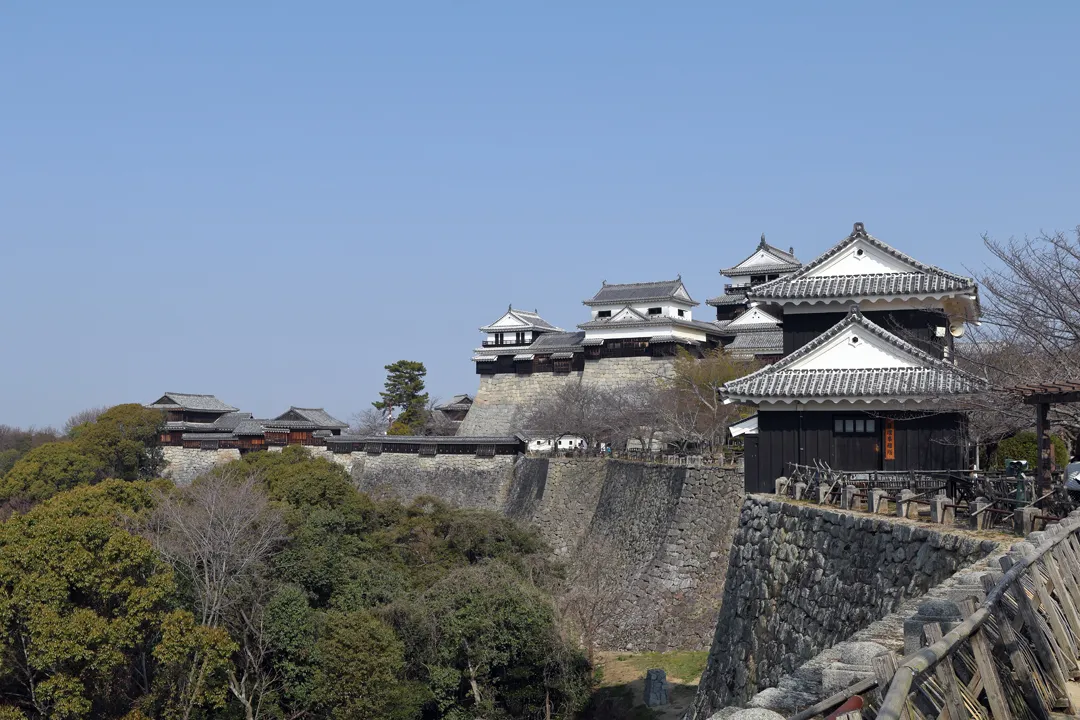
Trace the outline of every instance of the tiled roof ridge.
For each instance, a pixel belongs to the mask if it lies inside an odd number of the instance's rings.
[[[605,280],[599,290],[591,297],[581,302],[586,305],[603,304],[617,304],[623,302],[623,299],[615,299],[610,302],[606,300],[597,300],[601,295],[614,290],[623,292],[636,291],[642,291],[656,289],[662,291],[652,295],[642,295],[631,299],[638,302],[647,301],[672,299],[693,305],[699,304],[686,292],[686,298],[677,297],[677,292],[681,287],[685,292],[685,285],[680,274],[675,279],[626,283],[609,283]]]
[[[851,234],[791,275],[761,284],[749,291],[750,295],[773,289],[772,287],[802,279],[812,270],[818,267],[858,240],[865,240],[875,247],[916,268],[920,272],[898,273],[881,273],[885,275],[930,274],[942,276],[959,282],[974,284],[974,279],[947,271],[936,266],[923,263],[866,232],[862,223],[856,223]],[[862,277],[861,273],[844,275],[829,276],[839,278]]]
[[[844,319],[802,347],[773,364],[725,384],[724,388],[734,384],[744,384],[761,375],[776,373],[789,370],[790,365],[811,353],[851,326],[857,324],[870,331],[879,338],[888,342],[895,347],[924,362],[928,363],[935,369],[944,370],[958,374],[978,383],[983,382],[980,378],[952,364],[933,356],[890,332],[863,316],[856,306],[852,306],[851,310]]]
[[[727,275],[726,270],[734,270],[749,260],[760,250],[765,250],[778,257],[778,259],[786,261],[784,264],[798,265],[802,264],[793,253],[785,251],[767,242],[763,233],[758,244],[752,253],[739,262],[734,265],[721,270],[721,275]]]

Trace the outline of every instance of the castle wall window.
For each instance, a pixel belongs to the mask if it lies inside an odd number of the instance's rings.
[[[525,344],[525,332],[515,332],[515,344],[520,345]]]
[[[870,435],[876,433],[877,427],[875,418],[870,418],[850,416],[834,416],[834,433],[838,434],[857,435]]]
[[[611,310],[602,310],[597,312],[597,318],[607,318],[611,317]]]
[[[504,345],[504,333],[495,333],[495,345]]]
[[[685,315],[685,311],[682,309],[678,309],[677,312],[679,317],[684,317]]]
[[[658,307],[652,307],[648,309],[648,315],[660,315],[662,312],[662,308]]]

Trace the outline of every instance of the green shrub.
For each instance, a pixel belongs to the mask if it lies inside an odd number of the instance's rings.
[[[1035,432],[1021,432],[1000,442],[992,457],[992,464],[994,468],[1003,469],[1005,461],[1009,459],[1018,460],[1026,460],[1029,464],[1029,470],[1033,472],[1037,464],[1038,455],[1037,438]],[[1069,463],[1069,455],[1066,443],[1059,437],[1053,436],[1052,441],[1055,464],[1058,469],[1062,469]]]

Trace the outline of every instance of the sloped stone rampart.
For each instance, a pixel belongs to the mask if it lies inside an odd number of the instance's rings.
[[[604,358],[586,362],[585,369],[566,374],[540,373],[521,375],[506,373],[480,376],[479,386],[472,406],[456,433],[460,436],[494,436],[510,434],[520,429],[519,425],[537,405],[556,394],[564,386],[577,382],[610,387],[633,384],[670,376],[673,371],[673,358],[630,357],[626,358]]]
[[[911,521],[875,516],[780,500],[771,496],[749,495],[744,502],[731,550],[724,595],[706,670],[702,678],[691,718],[706,718],[724,706],[746,703],[756,692],[776,685],[778,681],[814,656],[896,610],[907,599],[924,595],[928,590],[996,549],[996,544],[962,531],[946,532]]]
[[[438,455],[433,458],[401,453],[337,454],[309,446],[308,452],[344,466],[360,490],[376,495],[391,495],[405,501],[427,494],[457,506],[493,510],[536,526],[557,557],[569,560],[582,544],[606,552],[606,582],[616,582],[619,597],[616,611],[599,639],[603,648],[660,650],[708,647],[722,593],[729,547],[737,526],[742,499],[742,475],[736,469],[716,467],[688,468],[597,458],[538,458],[515,456]],[[220,463],[240,457],[235,451],[182,450],[170,458],[188,479]]]

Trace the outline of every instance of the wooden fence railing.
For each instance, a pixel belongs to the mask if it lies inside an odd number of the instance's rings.
[[[1039,544],[1033,552],[1002,556],[1003,573],[985,573],[980,580],[988,593],[980,606],[973,597],[959,603],[964,620],[945,634],[936,622],[923,627],[928,646],[898,662],[894,653],[874,658],[875,676],[796,715],[793,720],[801,720],[820,715],[847,720],[875,715],[871,707],[862,703],[861,693],[887,688],[876,711],[877,720],[967,719],[1038,720],[1076,716],[1080,700],[1080,526],[1079,510],[1034,538]]]

